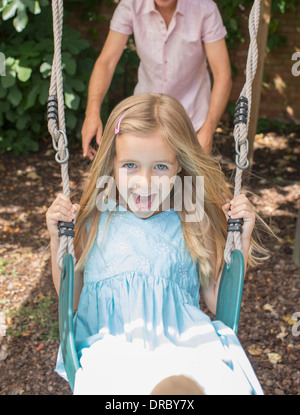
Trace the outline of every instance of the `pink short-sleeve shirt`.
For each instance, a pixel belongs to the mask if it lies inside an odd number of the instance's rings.
[[[215,42],[225,37],[226,33],[217,5],[211,0],[177,0],[177,7],[168,28],[160,14],[155,8],[154,0],[121,0],[115,11],[110,24],[110,29],[127,35],[134,34],[137,53],[140,59],[140,65],[138,71],[138,82],[134,90],[134,94],[147,93],[162,93],[171,95],[180,101],[185,108],[192,121],[197,132],[205,120],[208,110],[211,92],[211,85],[207,66],[205,50],[203,44]]]

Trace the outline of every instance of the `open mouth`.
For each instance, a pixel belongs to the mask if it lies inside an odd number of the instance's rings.
[[[133,199],[136,206],[139,210],[144,211],[151,210],[151,208],[153,205],[156,198],[157,194],[142,194],[132,193]]]

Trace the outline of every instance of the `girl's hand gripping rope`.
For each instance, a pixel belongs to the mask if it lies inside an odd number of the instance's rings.
[[[230,201],[228,201],[225,205],[221,206],[227,218],[238,219],[242,218],[244,222],[242,226],[242,230],[241,239],[243,246],[249,244],[251,236],[255,223],[256,215],[252,205],[248,198],[243,194],[239,194]]]
[[[70,222],[75,219],[80,207],[78,204],[72,204],[71,200],[65,195],[60,192],[56,198],[49,208],[46,214],[47,227],[51,238],[58,238],[58,221]]]

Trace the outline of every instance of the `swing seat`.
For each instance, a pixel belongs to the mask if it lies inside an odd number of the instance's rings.
[[[74,388],[75,378],[75,373],[80,367],[75,344],[73,317],[73,299],[74,277],[74,266],[72,254],[66,254],[63,261],[63,270],[61,274],[59,297],[59,325],[60,341],[62,352],[64,365],[69,383],[73,391]]]
[[[61,276],[59,299],[59,323],[60,339],[64,364],[71,389],[74,390],[75,376],[76,372],[80,367],[75,344],[73,317],[73,297],[74,275],[74,268],[73,259],[70,254],[66,254],[63,263],[64,267]],[[221,321],[232,329],[237,334],[243,286],[244,270],[244,262],[242,253],[238,250],[233,250],[231,256],[231,262],[229,266],[225,265],[222,273],[219,290],[217,304],[216,319]]]
[[[244,261],[243,256],[240,250],[234,249],[231,254],[231,261],[229,266],[225,263],[222,273],[221,278],[218,295],[216,314],[215,319],[221,321],[230,328],[237,334],[240,313],[244,276]]]

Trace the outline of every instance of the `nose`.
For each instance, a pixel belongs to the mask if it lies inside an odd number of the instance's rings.
[[[146,170],[142,170],[138,175],[136,185],[140,188],[147,189],[151,187],[151,171]]]
[[[140,188],[138,189],[143,190],[146,192],[151,188],[151,171],[148,170],[148,169],[144,169],[140,171],[136,178],[136,183],[135,181],[136,188]]]

